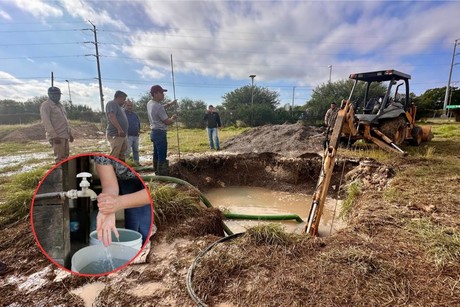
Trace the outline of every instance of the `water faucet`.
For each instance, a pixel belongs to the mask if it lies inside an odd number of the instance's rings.
[[[91,201],[95,201],[97,198],[97,194],[93,190],[89,189],[90,183],[86,178],[92,177],[92,174],[87,172],[84,172],[77,174],[76,178],[82,178],[80,184],[81,190],[79,191],[74,189],[66,192],[55,192],[39,194],[36,195],[34,199],[60,198],[63,199],[66,197],[70,199],[76,199],[80,197],[90,197]]]
[[[81,191],[77,191],[77,197],[90,197],[93,201],[97,199],[97,195],[93,190],[89,189],[90,184],[88,180],[86,179],[92,177],[92,174],[87,172],[82,172],[76,175],[77,178],[82,178],[82,180],[80,183]]]

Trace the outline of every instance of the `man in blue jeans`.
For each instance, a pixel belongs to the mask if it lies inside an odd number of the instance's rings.
[[[128,143],[126,155],[127,160],[130,156],[132,150],[133,158],[133,166],[140,166],[139,159],[139,142],[140,124],[140,120],[137,114],[133,110],[133,102],[129,100],[126,100],[125,105],[125,112],[129,123],[128,128]]]
[[[167,159],[167,126],[172,125],[178,116],[175,114],[169,117],[164,109],[177,103],[176,100],[170,102],[163,105],[161,102],[164,100],[164,94],[167,90],[158,85],[152,86],[150,91],[152,98],[147,104],[147,110],[151,131],[150,137],[153,144],[153,168],[156,174],[162,176],[169,176],[169,165]]]
[[[221,122],[220,117],[218,113],[214,111],[214,109],[213,105],[209,105],[207,113],[205,115],[203,120],[207,122],[207,127],[209,142],[211,150],[215,149],[220,151],[220,147],[218,135],[218,130],[221,126]]]

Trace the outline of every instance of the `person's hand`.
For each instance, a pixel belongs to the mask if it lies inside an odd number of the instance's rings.
[[[70,134],[70,136],[69,141],[72,142],[74,141],[74,138],[72,134]]]
[[[119,238],[119,234],[116,228],[116,218],[114,212],[113,214],[105,215],[100,212],[99,212],[97,216],[97,230],[98,240],[103,243],[104,246],[108,246],[112,243],[112,239],[111,232],[113,231],[116,237]]]
[[[97,196],[97,199],[99,211],[100,212],[106,215],[115,213],[117,210],[121,209],[119,198],[119,196],[114,195],[106,193],[102,193]]]
[[[61,139],[59,138],[54,138],[53,140],[53,144],[61,144]]]
[[[176,120],[177,119],[177,115],[175,114],[174,113],[171,117],[172,120]]]
[[[121,137],[125,137],[126,135],[126,134],[123,130],[119,130],[118,132],[118,136]]]

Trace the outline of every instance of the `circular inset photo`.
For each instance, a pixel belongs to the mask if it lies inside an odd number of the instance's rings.
[[[148,188],[136,172],[125,163],[108,155],[92,153],[74,156],[56,165],[45,174],[35,191],[31,207],[31,226],[36,241],[43,253],[54,263],[63,269],[82,276],[101,276],[120,270],[132,262],[141,263],[145,261],[150,250],[150,238],[153,226],[153,203]]]

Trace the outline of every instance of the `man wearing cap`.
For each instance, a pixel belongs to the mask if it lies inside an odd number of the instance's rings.
[[[106,104],[106,112],[108,123],[106,132],[107,138],[110,144],[111,150],[110,155],[120,160],[124,161],[125,159],[127,148],[127,144],[128,120],[124,110],[122,106],[124,105],[127,97],[127,94],[119,90],[115,91],[114,100],[110,101]]]
[[[325,115],[324,121],[325,125],[331,128],[333,128],[338,112],[338,110],[337,106],[335,102],[332,102],[329,109],[327,111]]]
[[[55,162],[57,163],[69,157],[69,141],[73,142],[73,137],[68,122],[64,106],[60,103],[61,93],[60,89],[56,87],[50,87],[48,90],[48,99],[41,104],[40,111],[41,119],[45,129],[47,139],[50,143],[53,149],[55,157]]]
[[[152,98],[147,104],[147,110],[151,131],[150,137],[153,144],[153,167],[156,174],[164,176],[169,175],[169,165],[167,159],[167,126],[172,125],[178,116],[175,114],[169,117],[164,109],[177,103],[176,100],[170,102],[163,105],[161,103],[164,99],[164,94],[167,90],[158,85],[152,86],[150,91]]]

